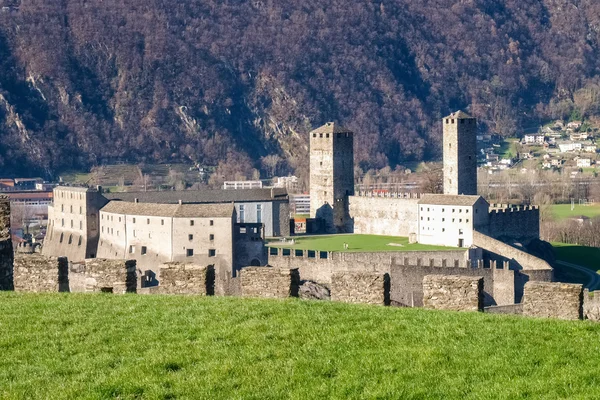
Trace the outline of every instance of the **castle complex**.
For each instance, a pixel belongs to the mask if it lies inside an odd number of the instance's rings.
[[[332,298],[353,299],[353,289],[361,293],[372,277],[388,295],[371,297],[406,306],[419,306],[436,301],[429,293],[450,282],[480,289],[484,306],[513,305],[523,299],[527,281],[552,281],[552,269],[546,261],[528,253],[523,246],[539,240],[539,209],[532,206],[491,205],[477,193],[476,139],[477,121],[459,110],[443,119],[444,194],[354,192],[354,134],[336,123],[328,123],[310,133],[310,215],[322,233],[351,233],[408,237],[410,242],[449,247],[444,251],[376,252],[353,253],[267,248],[263,239],[290,235],[289,200],[285,189],[263,189],[127,193],[103,193],[101,188],[56,187],[54,191],[54,203],[49,209],[48,235],[42,251],[45,257],[66,257],[70,262],[84,266],[66,271],[73,275],[71,287],[84,287],[93,272],[93,287],[106,289],[100,275],[119,280],[119,287],[132,290],[136,273],[142,287],[152,280],[167,293],[186,293],[209,278],[213,270],[219,271],[213,287],[202,287],[202,293],[238,294],[245,287],[253,293],[268,285],[269,268],[259,268],[270,265],[279,283],[295,285],[299,279],[332,288]],[[435,280],[434,275],[451,275],[459,278]],[[243,277],[246,270],[255,281],[244,283]],[[61,258],[61,276],[65,276],[65,259]],[[26,262],[18,271],[31,271],[30,265]]]

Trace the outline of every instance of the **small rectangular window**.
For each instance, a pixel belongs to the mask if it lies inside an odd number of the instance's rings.
[[[135,216],[133,219],[133,223],[136,223],[136,219]]]
[[[147,253],[147,248],[146,246],[142,246],[141,249],[141,254],[144,255]]]
[[[188,240],[191,241],[193,240],[193,234],[189,234],[188,236]]]
[[[214,225],[214,221],[212,220],[210,220],[209,223],[210,226],[213,226]]]
[[[190,226],[194,226],[194,220],[190,220]]]
[[[215,257],[216,255],[216,250],[214,249],[209,249],[209,257]]]
[[[135,246],[130,245],[129,248],[129,252],[130,254],[134,254],[135,252]]]
[[[210,234],[209,236],[209,240],[212,241],[214,240],[214,234]]]
[[[194,253],[193,249],[187,249],[186,252],[186,256],[189,257],[193,256],[194,254]]]
[[[147,224],[150,224],[150,220],[149,217],[147,220]]]
[[[164,225],[164,219],[161,219],[161,225]]]

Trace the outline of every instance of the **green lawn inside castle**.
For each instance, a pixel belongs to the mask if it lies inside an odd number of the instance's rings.
[[[407,237],[386,236],[359,234],[344,234],[342,235],[306,236],[297,236],[292,239],[287,239],[285,242],[280,239],[275,239],[271,240],[266,244],[270,247],[286,248],[302,250],[328,251],[335,252],[369,252],[392,251],[445,251],[458,250],[458,248],[442,246],[426,245],[415,243],[410,243]],[[347,243],[347,250],[343,245]]]
[[[178,296],[157,296],[90,294],[54,294],[48,295],[0,293],[0,348],[0,399],[92,399],[109,398],[132,399],[372,399],[598,398],[600,391],[598,344],[600,324],[581,321],[575,322],[507,316],[354,305],[330,302]]]

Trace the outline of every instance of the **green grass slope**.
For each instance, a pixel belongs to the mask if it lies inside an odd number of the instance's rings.
[[[600,204],[589,205],[585,206],[576,204],[573,210],[571,210],[571,204],[556,204],[551,206],[552,214],[556,220],[561,220],[574,217],[582,216],[582,215],[587,217],[592,218],[600,216]]]
[[[450,250],[457,250],[458,248],[439,246],[426,245],[415,243],[410,245],[407,237],[384,236],[376,235],[355,234],[349,235],[344,235],[311,236],[301,237],[303,236],[294,237],[295,244],[291,246],[290,242],[283,243],[278,240],[272,240],[267,244],[271,247],[276,247],[296,249],[324,251],[372,252],[379,251],[427,251]],[[348,243],[348,250],[344,250],[343,244]]]
[[[590,269],[594,271],[600,271],[600,248],[591,247],[555,242],[552,243],[557,260],[573,263]]]
[[[2,293],[0,297],[0,398],[13,399],[31,398],[84,399],[119,398],[173,399],[177,398],[222,399],[443,399],[599,398],[600,392],[599,325],[594,323],[540,320],[475,313],[455,313],[291,300],[286,301],[168,296],[64,295],[30,295]]]

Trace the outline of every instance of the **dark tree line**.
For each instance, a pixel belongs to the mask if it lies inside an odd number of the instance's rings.
[[[159,0],[62,0],[58,1],[22,0],[8,12],[0,13],[0,173],[29,173],[51,175],[63,169],[88,167],[116,160],[140,162],[189,161],[215,166],[240,157],[256,168],[267,154],[278,154],[283,160],[279,169],[306,173],[307,131],[329,120],[337,120],[357,132],[356,154],[361,169],[394,167],[408,160],[440,158],[440,127],[437,120],[446,113],[471,105],[470,112],[482,120],[482,128],[506,135],[514,134],[521,124],[537,123],[540,118],[563,117],[584,103],[584,113],[599,112],[596,100],[600,6],[594,0],[504,0],[493,2],[480,0],[360,1],[187,0],[178,2]]]

